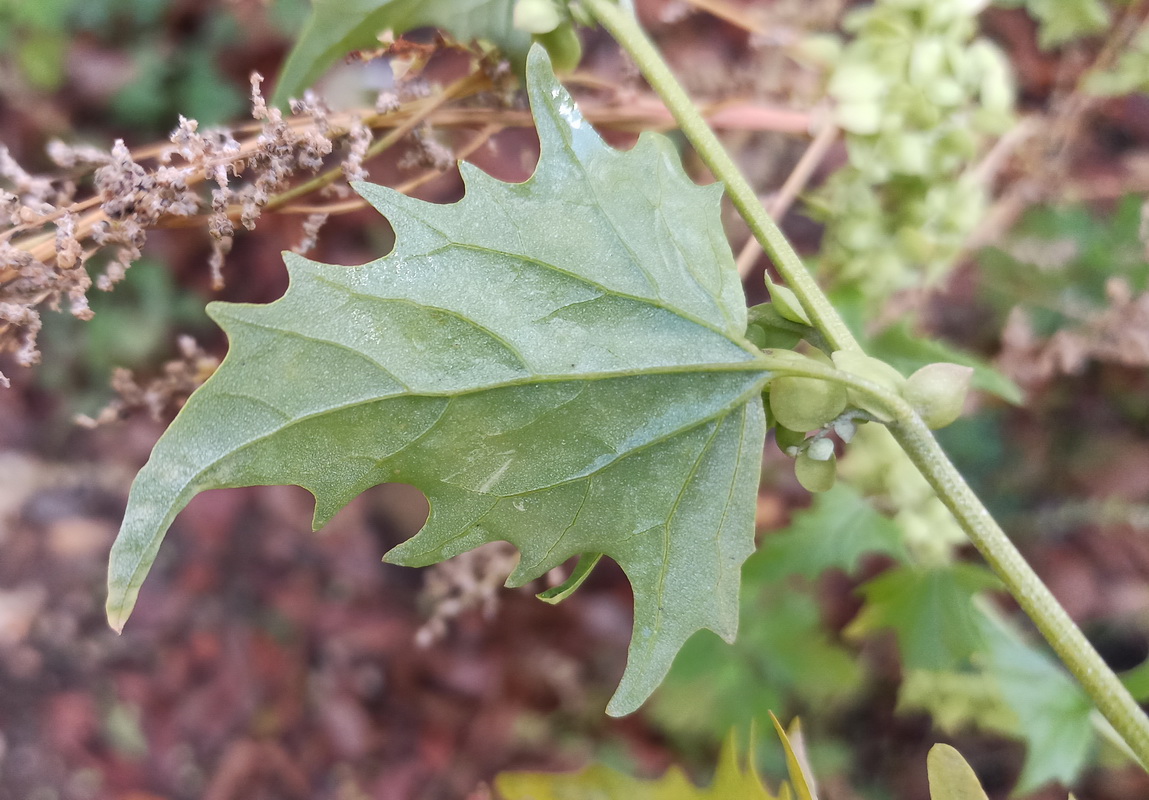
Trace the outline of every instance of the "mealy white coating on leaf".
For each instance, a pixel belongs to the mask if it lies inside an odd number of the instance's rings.
[[[744,338],[746,305],[719,218],[720,187],[691,184],[666,139],[648,134],[626,154],[607,147],[581,117],[550,71],[544,50],[531,53],[528,86],[543,150],[534,176],[522,184],[504,184],[464,163],[465,197],[454,205],[433,205],[366,183],[355,188],[389,219],[397,237],[394,253],[361,267],[334,267],[287,255],[291,283],[284,297],[266,306],[213,303],[208,312],[229,334],[232,349],[214,376],[190,399],[135,482],[109,568],[109,618],[118,628],[127,617],[167,526],[193,495],[211,487],[295,483],[315,494],[317,527],[365,489],[390,480],[411,483],[427,494],[431,509],[425,528],[386,557],[409,567],[431,564],[495,539],[511,541],[522,556],[508,583],[519,586],[579,553],[603,553],[620,564],[635,588],[635,625],[626,672],[609,711],[631,712],[656,688],[685,639],[704,626],[731,640],[736,632],[740,566],[753,549],[753,520],[764,427],[760,391],[767,376],[760,357]]]

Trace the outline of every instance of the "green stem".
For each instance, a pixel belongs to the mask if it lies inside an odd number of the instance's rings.
[[[957,520],[972,542],[1072,674],[1076,677],[1104,716],[1120,734],[1144,767],[1149,766],[1149,718],[1116,675],[1105,662],[985,508],[919,417],[911,411],[889,426],[896,440]]]
[[[773,374],[812,377],[841,383],[878,400],[893,419],[887,425],[898,443],[954,516],[969,538],[1071,673],[1076,677],[1101,712],[1145,767],[1149,764],[1149,719],[1119,678],[1112,671],[979,500],[912,407],[901,396],[870,381],[786,351],[763,351],[763,363]]]
[[[1119,732],[1144,766],[1149,766],[1149,719],[998,525],[944,453],[931,432],[904,399],[882,388],[828,367],[797,365],[787,357],[777,371],[843,381],[882,400],[893,412],[894,420],[889,426],[895,438],[1032,621],[1109,722]],[[817,328],[836,349],[858,348],[850,332],[760,203],[752,188],[725,151],[636,20],[608,0],[580,0],[626,50],[674,116],[684,134],[726,189],[735,205],[798,299]]]
[[[726,192],[756,238],[773,261],[784,281],[795,293],[811,320],[835,349],[856,349],[858,345],[848,328],[802,263],[788,241],[759,201],[757,194],[732,160],[654,46],[633,17],[608,0],[580,0],[633,58],[643,75],[659,95],[703,161],[725,186]]]

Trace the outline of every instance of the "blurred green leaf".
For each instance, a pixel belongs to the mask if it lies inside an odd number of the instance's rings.
[[[745,571],[740,617],[754,624],[745,624],[736,643],[728,645],[709,633],[696,634],[680,651],[668,676],[653,697],[649,713],[665,729],[675,735],[702,736],[716,740],[728,729],[754,721],[761,725],[768,722],[770,711],[785,708],[793,696],[808,704],[825,706],[839,702],[856,692],[862,680],[862,667],[855,654],[834,641],[822,620],[818,606],[807,590],[761,581],[761,572],[753,568],[763,560],[761,551],[750,558]]]
[[[23,38],[17,51],[18,63],[25,78],[33,88],[43,91],[53,91],[59,88],[65,76],[66,56],[69,38],[58,31],[36,31]]]
[[[1096,96],[1116,96],[1149,91],[1149,31],[1143,31],[1136,38],[1129,48],[1120,54],[1115,64],[1105,71],[1093,71],[1086,77],[1085,88],[1087,92]]]
[[[950,362],[974,368],[972,384],[975,388],[992,394],[1014,405],[1020,404],[1023,399],[1022,391],[1014,382],[982,360],[944,342],[915,335],[907,322],[901,322],[887,328],[869,340],[868,353],[889,363],[905,375],[913,374],[919,368],[935,362]]]
[[[34,3],[21,0],[3,0],[0,4],[0,23],[28,30],[43,32],[64,32],[68,9],[72,4],[72,0],[38,0]]]
[[[294,36],[299,33],[310,14],[310,4],[305,0],[274,0],[269,10],[269,18],[279,31],[285,34]]]
[[[290,54],[277,81],[273,102],[282,107],[289,98],[298,96],[321,76],[323,72],[340,58],[353,50],[379,46],[378,34],[386,30],[400,34],[418,27],[439,26],[460,40],[489,39],[510,55],[522,58],[531,42],[529,34],[515,29],[512,23],[514,0],[314,0],[312,14]]]
[[[902,713],[925,712],[930,714],[934,727],[951,735],[970,729],[989,731],[1011,736],[1019,736],[1017,717],[1005,702],[999,685],[993,676],[979,667],[949,671],[905,670],[898,694],[897,712]]]
[[[1120,675],[1122,682],[1138,702],[1149,702],[1149,659],[1135,668],[1125,672]]]
[[[875,510],[861,494],[849,486],[840,484],[827,491],[815,495],[809,508],[795,514],[788,528],[768,535],[763,541],[758,554],[748,562],[747,573],[760,580],[776,580],[792,573],[813,579],[827,569],[840,568],[849,573],[855,569],[860,558],[867,553],[883,553],[902,560],[906,555],[898,525],[889,518]]]
[[[170,129],[180,114],[198,121],[202,127],[220,124],[236,117],[247,107],[246,95],[218,69],[218,55],[222,49],[235,44],[237,35],[234,20],[227,15],[213,17],[212,23],[200,31],[179,49],[173,51],[162,42],[146,41],[135,49],[134,60],[136,79],[123,88],[112,100],[113,111],[125,122],[159,130]]]
[[[234,119],[247,108],[247,99],[230,80],[220,72],[212,49],[192,49],[176,77],[175,91],[184,116],[196,119],[203,126],[217,125]]]
[[[1014,230],[1003,247],[984,250],[979,256],[982,283],[987,288],[987,299],[996,306],[1002,320],[1013,307],[1021,305],[1038,335],[1050,336],[1060,328],[1076,324],[1084,315],[1107,307],[1106,283],[1113,277],[1125,280],[1135,295],[1149,288],[1149,263],[1139,233],[1142,198],[1130,195],[1120,201],[1112,213],[1103,216],[1081,206],[1045,207],[1031,210]]]
[[[80,2],[73,0],[62,0],[67,4],[70,24],[77,29],[91,31],[104,36],[124,41],[125,37],[138,35],[146,31],[153,31],[162,23],[164,15],[170,8],[170,0],[84,0]]]
[[[1047,49],[1056,47],[1081,37],[1097,34],[1105,30],[1110,25],[1110,12],[1101,0],[1004,0],[999,0],[999,4],[1015,7],[1023,5],[1039,24],[1039,42],[1041,47]]]
[[[899,711],[927,710],[941,729],[952,734],[969,728],[997,732],[1024,741],[1027,747],[1022,773],[1015,791],[1023,795],[1053,780],[1072,785],[1087,765],[1098,738],[1097,720],[1088,697],[1053,658],[1024,640],[1000,620],[980,610],[976,623],[982,633],[982,645],[969,666],[953,671],[932,672],[914,671],[908,674],[899,693]]]
[[[904,666],[908,669],[942,670],[955,668],[967,662],[976,653],[984,650],[984,640],[979,620],[980,614],[972,603],[972,597],[981,591],[998,586],[997,578],[985,568],[963,563],[957,563],[947,566],[924,568],[902,566],[891,569],[860,587],[859,591],[865,598],[865,605],[847,630],[850,635],[863,635],[885,629],[894,630]]]
[[[1046,654],[1026,644],[1018,636],[984,614],[980,614],[979,625],[986,644],[985,668],[998,682],[1004,699],[1019,719],[1019,732],[1027,742],[1026,761],[1015,791],[1020,794],[1028,793],[1053,780],[1072,785],[1085,766],[1096,743],[1096,734],[1092,723],[1093,705],[1076,682]]]
[[[134,265],[113,293],[92,292],[89,303],[95,314],[91,321],[82,322],[63,312],[45,314],[41,342],[45,355],[44,362],[36,373],[38,384],[70,399],[73,413],[93,413],[105,404],[110,393],[108,383],[114,367],[141,368],[156,363],[171,351],[175,331],[195,333],[209,327],[203,299],[176,286],[169,272],[160,264],[144,259]]]

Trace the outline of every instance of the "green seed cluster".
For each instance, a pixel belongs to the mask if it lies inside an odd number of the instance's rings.
[[[827,225],[820,265],[840,284],[859,286],[868,297],[878,298],[941,276],[985,211],[986,193],[968,169],[988,136],[1006,131],[1013,119],[1014,89],[1006,61],[993,44],[976,36],[975,14],[981,4],[967,0],[880,0],[875,5],[850,13],[843,25],[856,36],[834,56],[835,44],[824,39],[809,44],[834,64],[827,91],[836,103],[836,123],[845,131],[849,160],[811,200],[813,214]]]
[[[794,366],[818,364],[838,370],[836,379],[793,374],[776,377],[770,382],[767,394],[768,422],[775,431],[775,442],[782,451],[795,459],[795,473],[800,484],[811,492],[827,491],[834,485],[837,461],[831,433],[845,444],[852,440],[859,429],[858,421],[889,423],[895,416],[893,397],[904,399],[930,428],[946,427],[960,416],[972,375],[972,368],[943,362],[926,365],[907,378],[890,365],[856,350],[838,350],[828,356],[820,350],[812,348],[807,355],[779,350],[772,351],[773,358],[787,357]],[[907,459],[904,466],[915,469]]]
[[[885,508],[902,530],[905,543],[915,563],[923,565],[944,565],[952,562],[954,550],[966,542],[965,535],[951,515],[884,426],[866,425],[859,429],[853,445],[841,461],[840,468],[843,479]]]

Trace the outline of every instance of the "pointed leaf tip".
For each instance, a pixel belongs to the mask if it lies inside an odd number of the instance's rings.
[[[934,745],[929,752],[927,758],[928,779],[932,800],[989,800],[974,771],[957,750],[948,744],[940,743]]]

